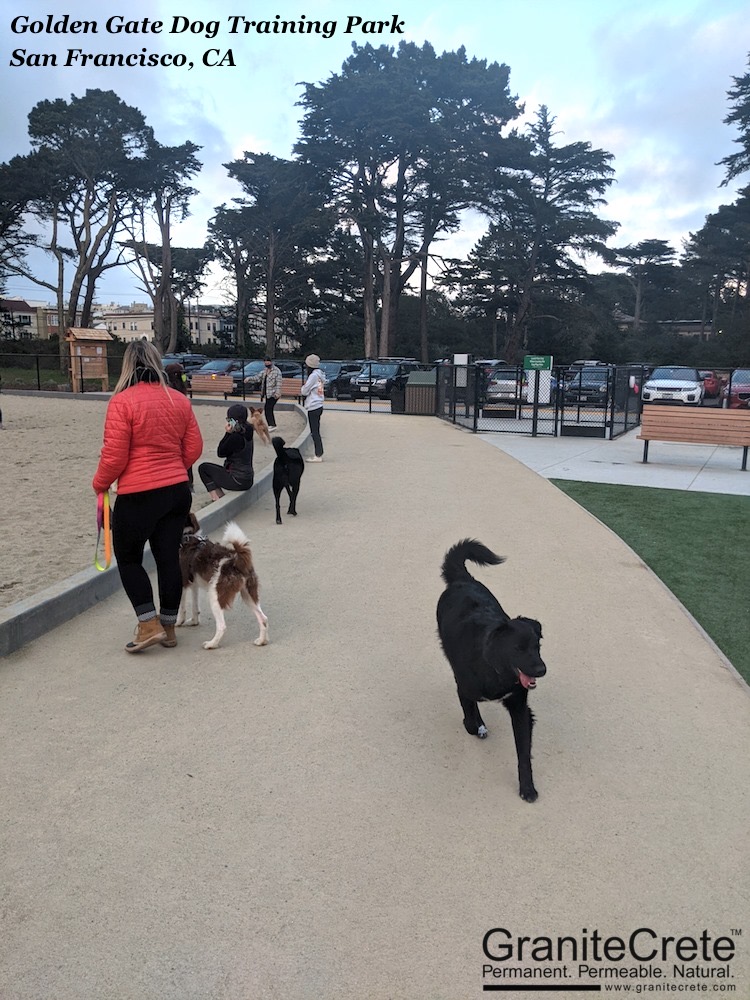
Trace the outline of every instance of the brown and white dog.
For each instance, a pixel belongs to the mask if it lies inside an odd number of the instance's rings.
[[[262,408],[255,408],[251,406],[249,409],[250,420],[255,432],[264,444],[271,445],[271,439],[267,421],[266,423],[264,412]]]
[[[231,607],[238,594],[253,611],[260,626],[260,633],[254,645],[262,646],[268,643],[268,620],[258,601],[259,582],[254,567],[248,539],[234,522],[227,523],[221,543],[214,542],[202,535],[196,516],[192,512],[187,515],[180,551],[180,564],[182,573],[183,591],[176,626],[199,625],[199,593],[202,588],[207,592],[209,604],[216,626],[214,637],[202,643],[205,650],[218,647],[226,631],[224,611]],[[191,618],[186,618],[188,595],[192,598]]]

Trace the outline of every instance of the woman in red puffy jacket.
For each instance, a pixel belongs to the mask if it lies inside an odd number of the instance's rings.
[[[188,397],[168,387],[158,350],[145,340],[128,343],[123,359],[122,372],[106,410],[103,447],[92,487],[98,493],[106,491],[117,481],[117,498],[112,516],[113,545],[122,584],[134,608],[138,622],[135,637],[125,648],[134,653],[158,643],[167,646],[176,646],[175,628],[182,590],[179,554],[182,532],[192,502],[187,470],[199,459],[204,444]],[[156,563],[160,608],[157,615],[151,583],[143,564],[144,547],[148,540]]]

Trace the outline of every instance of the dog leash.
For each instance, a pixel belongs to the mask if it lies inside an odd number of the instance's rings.
[[[108,491],[98,494],[97,505],[97,537],[94,560],[94,565],[98,571],[103,571],[108,569],[111,563],[111,541],[110,518],[110,504]],[[102,531],[104,531],[104,564],[102,565],[99,560],[99,548]]]

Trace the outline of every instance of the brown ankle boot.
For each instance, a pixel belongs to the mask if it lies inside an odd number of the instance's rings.
[[[126,644],[126,651],[133,653],[138,652],[151,646],[159,643],[167,637],[165,630],[158,618],[154,618],[144,622],[139,620],[135,635],[134,640]]]
[[[166,634],[166,638],[161,640],[161,645],[165,647],[172,648],[177,645],[177,641],[175,625],[164,624],[163,628]]]

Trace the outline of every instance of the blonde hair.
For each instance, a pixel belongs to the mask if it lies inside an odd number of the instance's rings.
[[[113,390],[114,395],[136,384],[140,381],[159,382],[167,392],[168,385],[160,354],[154,345],[145,339],[129,342],[124,352],[120,377]]]

